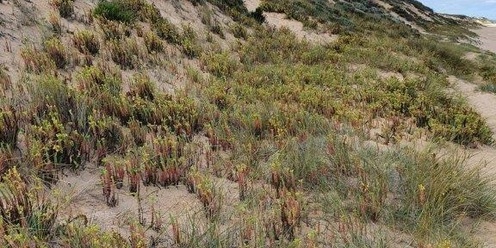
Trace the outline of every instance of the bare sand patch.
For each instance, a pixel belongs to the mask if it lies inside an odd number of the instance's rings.
[[[496,138],[496,95],[478,91],[476,85],[457,78],[452,76],[449,80],[467,100],[470,105],[484,118],[491,129],[493,133],[493,139]],[[494,177],[496,174],[496,149],[492,146],[484,146],[477,149],[468,150],[467,166],[474,166],[483,165],[482,172],[486,176]],[[496,231],[496,223],[484,221],[475,229],[474,233],[475,237],[483,244],[483,247],[496,247],[496,236],[494,235]]]
[[[477,45],[482,49],[487,50],[496,53],[496,27],[494,26],[484,26],[479,29],[471,30],[473,31],[479,35],[479,40],[481,42]]]
[[[336,35],[332,35],[328,33],[318,33],[310,30],[306,30],[301,22],[287,18],[286,14],[279,13],[265,12],[264,15],[266,19],[267,24],[276,28],[286,28],[295,34],[297,38],[304,40],[308,40],[310,42],[319,44],[323,44],[330,43],[336,40],[339,37]]]
[[[260,4],[260,0],[244,0],[244,3],[247,9],[252,12],[256,10]]]

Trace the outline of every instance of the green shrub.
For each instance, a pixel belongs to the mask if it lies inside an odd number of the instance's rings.
[[[232,76],[236,69],[237,69],[238,63],[230,57],[229,53],[223,52],[225,53],[215,53],[203,54],[201,58],[202,63],[206,66],[207,70],[213,74],[219,77],[227,77]]]
[[[23,59],[25,65],[25,69],[29,72],[31,72],[39,74],[45,72],[53,72],[56,68],[55,62],[53,60],[48,54],[43,51],[41,51],[33,46],[25,47],[21,50],[21,56]]]
[[[150,31],[144,34],[144,41],[147,48],[148,52],[159,52],[163,51],[163,44],[161,40],[155,32]]]
[[[153,23],[153,27],[155,31],[160,38],[164,39],[170,43],[175,44],[180,44],[181,38],[180,40],[180,35],[176,27],[167,20],[165,19],[161,19],[161,20],[155,23]]]
[[[56,37],[54,37],[49,39],[44,42],[44,49],[54,62],[57,68],[62,69],[69,63],[69,58],[65,47],[62,43],[60,39]]]
[[[12,148],[17,147],[17,136],[20,129],[20,120],[17,113],[14,109],[4,109],[0,108],[0,147],[6,145]]]
[[[2,65],[0,65],[0,92],[4,92],[7,90],[11,89],[12,84],[10,76],[8,75],[6,67]]]
[[[56,6],[58,8],[60,16],[64,18],[68,18],[72,16],[74,13],[74,0],[52,0],[52,4]]]
[[[136,18],[137,13],[124,4],[124,1],[114,0],[112,1],[100,1],[97,6],[93,11],[94,15],[104,18],[108,20],[117,21],[127,23],[133,22]]]
[[[31,178],[31,182],[24,178],[16,167],[7,171],[0,181],[0,217],[0,229],[3,233],[0,237],[0,244],[4,244],[8,240],[11,245],[16,244],[20,247],[33,242],[19,243],[15,241],[22,241],[23,232],[31,241],[38,240],[38,243],[47,242],[54,231],[54,227],[58,212],[58,206],[48,196],[44,188],[36,178]]]
[[[72,39],[74,44],[78,50],[82,53],[88,53],[94,55],[98,53],[100,48],[100,43],[99,45],[98,37],[92,32],[88,30],[84,30],[75,33]]]
[[[110,51],[111,58],[114,62],[118,64],[124,69],[133,69],[137,67],[141,56],[141,52],[139,47],[135,39],[129,38],[124,40],[112,40],[108,41],[108,47]]]
[[[246,39],[248,36],[246,28],[239,24],[234,24],[234,27],[233,25],[232,30],[234,37],[239,38]]]

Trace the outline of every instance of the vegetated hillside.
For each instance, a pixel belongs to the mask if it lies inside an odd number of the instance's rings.
[[[462,99],[449,90],[448,75],[489,83],[495,76],[493,55],[461,42],[475,35],[467,29],[477,25],[467,18],[441,16],[416,1],[358,1],[298,0],[264,1],[192,0],[188,1],[130,0],[92,1],[77,0],[29,1],[4,1],[0,2],[0,33],[5,45],[1,56],[0,85],[2,97],[0,103],[0,245],[14,247],[344,247],[473,247],[486,241],[475,238],[465,225],[494,217],[496,204],[493,179],[480,174],[478,166],[466,166],[463,156],[414,146],[419,143],[450,144],[472,148],[493,143],[492,132],[481,117]],[[468,52],[478,59],[466,59]]]

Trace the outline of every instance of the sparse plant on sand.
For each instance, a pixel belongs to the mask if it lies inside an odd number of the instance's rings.
[[[86,30],[81,30],[83,31],[76,32],[73,37],[73,42],[77,49],[82,53],[88,53],[94,55],[98,53],[100,49],[100,44],[98,40],[98,38],[93,32]]]

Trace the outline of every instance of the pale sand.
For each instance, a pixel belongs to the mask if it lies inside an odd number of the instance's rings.
[[[490,26],[485,26],[479,29],[473,30],[476,33],[481,37],[479,39],[481,43],[479,46],[480,48],[496,53],[496,26],[492,25]]]
[[[493,138],[496,138],[496,95],[491,93],[479,92],[476,85],[454,77],[450,77],[450,82],[454,84],[472,107],[484,118],[493,132]],[[496,148],[493,146],[485,146],[468,152],[472,153],[468,161],[469,165],[480,163],[485,164],[483,173],[487,175],[496,176]],[[482,243],[483,247],[496,247],[496,223],[483,221],[477,229],[474,234]],[[486,26],[473,31],[477,33],[480,37],[480,43],[478,46],[482,49],[496,53],[496,27]]]

